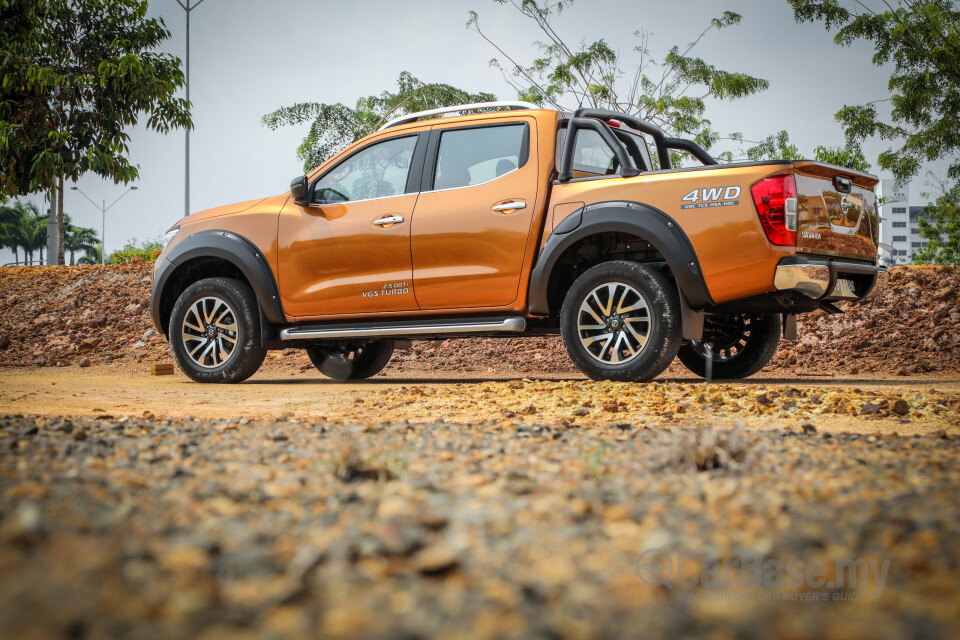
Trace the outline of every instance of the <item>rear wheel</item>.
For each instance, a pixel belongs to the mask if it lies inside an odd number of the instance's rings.
[[[678,358],[690,371],[702,377],[707,376],[707,358],[712,359],[712,377],[720,379],[735,379],[748,377],[759,371],[771,360],[777,349],[782,331],[781,317],[777,314],[754,315],[744,314],[708,314],[705,318],[703,340],[693,341],[679,349]]]
[[[393,355],[394,345],[392,339],[360,342],[346,342],[331,346],[317,347],[308,347],[306,351],[311,361],[318,370],[329,378],[340,381],[371,378],[385,368]]]
[[[576,280],[566,295],[561,312],[561,332],[566,349],[572,361],[583,373],[596,380],[647,381],[662,373],[674,358],[681,343],[679,298],[676,287],[658,271],[630,261],[610,261],[590,268]]]

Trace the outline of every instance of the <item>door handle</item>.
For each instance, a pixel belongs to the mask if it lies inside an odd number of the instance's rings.
[[[526,202],[522,201],[513,201],[493,206],[491,210],[498,212],[510,212],[514,210],[517,210],[526,208]]]
[[[374,220],[372,224],[385,228],[388,228],[396,224],[402,223],[404,220],[404,216],[389,216],[381,218]]]

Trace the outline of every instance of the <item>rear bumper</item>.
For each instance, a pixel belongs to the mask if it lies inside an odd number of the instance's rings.
[[[774,279],[774,286],[779,291],[797,291],[810,298],[820,300],[860,299],[867,295],[875,284],[877,275],[887,271],[884,267],[862,263],[827,259],[820,259],[798,256],[782,259],[777,267]],[[841,280],[845,285],[841,287],[836,286]]]

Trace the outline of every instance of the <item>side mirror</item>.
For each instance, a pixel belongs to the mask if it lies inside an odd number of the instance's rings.
[[[290,191],[295,203],[299,205],[307,205],[307,193],[308,189],[307,184],[307,178],[305,175],[301,175],[291,181],[290,187]]]

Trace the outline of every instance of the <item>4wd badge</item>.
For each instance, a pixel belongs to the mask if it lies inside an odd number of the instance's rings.
[[[681,204],[681,209],[706,208],[729,206],[735,206],[739,205],[739,197],[742,191],[741,186],[732,186],[693,189],[680,200],[689,204]]]

